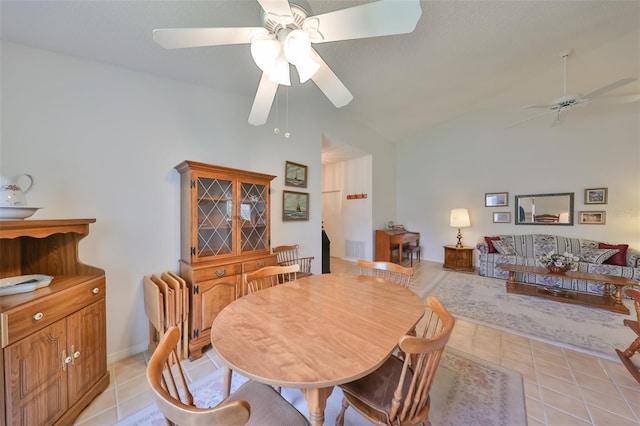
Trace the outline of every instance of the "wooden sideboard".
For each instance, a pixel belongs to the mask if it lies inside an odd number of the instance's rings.
[[[34,274],[52,275],[53,279],[49,286],[29,292],[0,297],[0,380],[5,396],[0,399],[0,424],[5,425],[71,425],[86,406],[109,385],[106,357],[106,337],[105,274],[102,269],[81,263],[78,259],[78,242],[89,233],[89,225],[96,219],[71,219],[67,220],[30,220],[0,221],[0,278]]]
[[[276,176],[191,161],[185,161],[174,167],[181,175],[181,245],[180,274],[186,281],[190,291],[190,313],[189,358],[193,360],[202,356],[204,347],[210,345],[210,329],[213,321],[223,308],[244,294],[242,274],[253,271],[261,267],[277,265],[276,254],[271,254],[270,237],[270,182]]]

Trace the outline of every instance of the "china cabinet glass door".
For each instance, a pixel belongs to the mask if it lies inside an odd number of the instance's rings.
[[[241,189],[240,194],[240,247],[242,252],[261,250],[268,249],[269,245],[268,224],[269,219],[268,215],[267,200],[268,194],[266,185],[244,182],[240,184]]]
[[[233,254],[234,247],[233,222],[233,203],[234,189],[232,180],[208,178],[200,176],[197,180],[198,236],[197,257],[201,258],[211,256],[217,256],[227,254]]]

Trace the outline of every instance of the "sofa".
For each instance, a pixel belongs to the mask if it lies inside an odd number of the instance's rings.
[[[551,252],[560,253],[568,252],[577,256],[580,260],[573,264],[572,270],[601,274],[620,276],[640,281],[640,251],[632,249],[626,244],[610,244],[598,241],[543,234],[528,234],[526,235],[500,235],[483,237],[478,243],[476,247],[479,253],[478,270],[480,276],[508,279],[508,272],[496,267],[501,263],[507,263],[530,266],[543,266],[538,259]],[[582,292],[603,295],[604,285],[594,282],[561,277],[518,273],[515,278],[521,282]]]

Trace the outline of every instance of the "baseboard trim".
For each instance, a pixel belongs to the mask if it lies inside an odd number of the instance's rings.
[[[148,343],[142,343],[135,346],[130,347],[107,355],[107,364],[109,365],[113,363],[129,357],[137,354],[147,350],[148,346]]]

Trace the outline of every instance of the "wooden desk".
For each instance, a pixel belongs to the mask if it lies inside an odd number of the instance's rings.
[[[640,285],[638,281],[632,280],[624,277],[584,272],[570,271],[562,273],[551,273],[548,268],[507,264],[497,264],[498,268],[508,271],[509,276],[505,286],[508,293],[535,295],[567,303],[580,304],[608,309],[613,312],[629,314],[629,309],[622,303],[622,291],[625,286],[631,287]],[[599,295],[546,287],[542,285],[520,283],[515,280],[515,272],[539,275],[547,275],[562,278],[569,278],[581,280],[598,282],[604,284],[604,296]],[[613,292],[609,287],[613,285],[616,288]]]
[[[211,333],[212,344],[227,368],[225,392],[229,392],[231,369],[253,380],[276,386],[301,389],[308,403],[311,423],[318,426],[324,423],[324,408],[334,386],[355,380],[375,370],[386,360],[397,346],[399,339],[413,328],[425,312],[424,301],[409,289],[377,278],[343,274],[322,274],[303,278],[244,296],[225,307],[213,322]]]
[[[420,234],[417,232],[411,232],[403,229],[401,230],[376,230],[376,244],[375,260],[391,262],[392,260],[392,248],[398,247],[398,263],[402,263],[403,256],[403,246],[407,244],[416,246],[417,248],[420,244]]]

